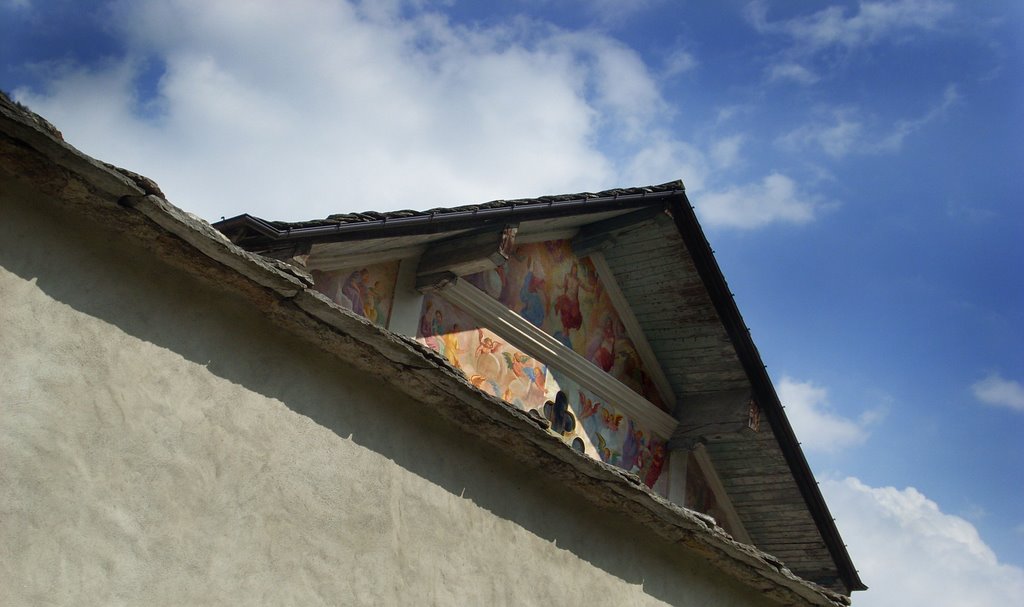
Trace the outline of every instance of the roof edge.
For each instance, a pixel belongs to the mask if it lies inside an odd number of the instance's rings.
[[[428,234],[465,229],[475,229],[492,224],[524,221],[622,209],[626,210],[664,203],[685,190],[681,179],[659,185],[609,190],[596,193],[583,193],[543,197],[531,199],[501,200],[475,205],[423,211],[406,211],[363,213],[330,216],[326,219],[302,222],[275,222],[244,214],[214,223],[213,227],[247,249],[266,252],[290,248],[298,244],[310,244],[358,239]]]
[[[862,582],[800,446],[794,431],[785,414],[780,400],[756,346],[746,325],[694,211],[684,192],[673,200],[673,216],[678,230],[690,254],[747,375],[759,404],[769,420],[781,449],[816,524],[839,571],[839,575],[850,591],[864,591],[868,587]]]

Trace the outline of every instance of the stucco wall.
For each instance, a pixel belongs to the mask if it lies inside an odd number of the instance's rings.
[[[249,304],[168,265],[110,232],[60,216],[44,201],[0,183],[0,477],[0,604],[297,604],[577,605],[594,604],[762,605],[766,600],[633,524],[613,518],[503,457],[501,445],[485,444],[446,423],[390,387],[369,381],[337,360],[283,334]]]

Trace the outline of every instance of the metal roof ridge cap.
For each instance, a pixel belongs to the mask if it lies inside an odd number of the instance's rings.
[[[406,224],[435,221],[442,222],[448,220],[483,214],[512,214],[533,208],[572,207],[592,206],[607,202],[615,202],[635,200],[644,201],[654,198],[668,198],[685,190],[679,189],[657,192],[643,192],[627,194],[618,194],[607,196],[596,196],[592,198],[575,198],[567,200],[546,200],[535,203],[516,201],[509,201],[506,205],[490,207],[479,207],[464,210],[439,212],[435,209],[423,214],[405,217],[396,217],[389,219],[392,225],[399,223]],[[348,227],[353,231],[363,228],[382,225],[387,218],[365,221],[339,222],[330,226],[344,232]],[[321,225],[308,227],[292,228],[288,235],[302,236],[306,233],[314,233],[328,226]],[[275,228],[280,235],[284,231]],[[266,224],[266,220],[259,220]]]

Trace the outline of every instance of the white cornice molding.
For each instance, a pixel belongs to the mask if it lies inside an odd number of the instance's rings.
[[[566,375],[599,398],[663,439],[670,438],[678,423],[675,418],[663,411],[568,347],[466,281],[454,277],[433,289],[440,296],[463,310],[483,326],[493,331],[519,350]]]
[[[340,253],[330,250],[331,242],[324,245],[314,245],[307,258],[305,266],[309,270],[333,271],[372,265],[420,255],[427,248],[423,245],[394,248],[378,251],[362,252],[358,253],[344,252]]]

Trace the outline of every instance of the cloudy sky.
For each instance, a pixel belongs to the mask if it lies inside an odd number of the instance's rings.
[[[803,3],[759,1],[579,0],[304,2],[0,0],[0,87],[47,118],[83,152],[153,177],[174,203],[211,221],[246,212],[269,219],[304,220],[342,211],[418,208],[683,180],[865,581],[873,590],[856,595],[856,605],[1005,605],[1024,597],[1024,224],[1024,3],[902,0]]]

